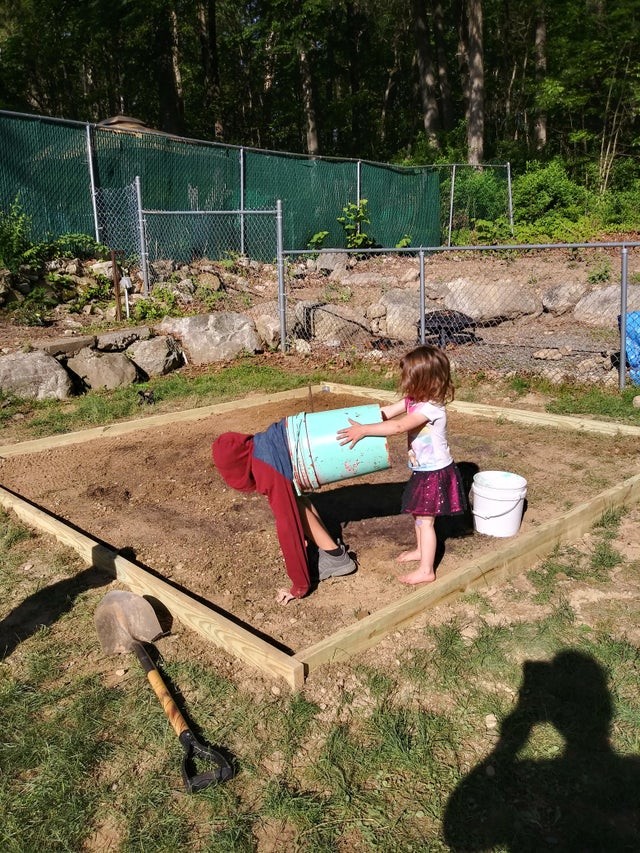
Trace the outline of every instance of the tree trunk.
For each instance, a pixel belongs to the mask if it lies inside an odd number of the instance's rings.
[[[468,92],[468,111],[467,134],[468,161],[469,165],[481,165],[484,155],[484,76],[483,53],[483,19],[482,0],[467,0],[467,37],[469,85]]]
[[[440,111],[442,126],[445,131],[451,130],[454,125],[454,112],[445,46],[444,31],[444,12],[440,0],[432,0],[434,38],[438,70],[438,80],[440,92]]]
[[[437,133],[439,126],[439,114],[435,91],[436,87],[436,81],[430,41],[430,35],[426,15],[425,0],[412,0],[412,19],[416,53],[424,130],[427,141],[432,148],[439,149],[439,144]]]
[[[182,97],[182,87],[178,57],[177,30],[177,17],[174,8],[169,10],[165,9],[159,9],[155,22],[155,48],[154,53],[157,62],[156,73],[156,80],[158,89],[159,119],[160,129],[167,132],[179,134],[183,132],[184,107]]]
[[[217,45],[217,31],[216,4],[215,0],[206,0],[206,2],[198,2],[197,7],[198,30],[199,34],[204,99],[203,106],[207,126],[212,129],[216,139],[221,140],[225,137],[220,106],[220,81]]]
[[[537,6],[536,11],[535,38],[535,73],[536,91],[540,90],[541,85],[545,78],[547,68],[546,53],[547,35],[544,5],[541,1]],[[545,111],[537,108],[534,126],[534,141],[536,150],[541,151],[546,147],[547,139],[547,119]]]
[[[305,50],[299,49],[299,60],[302,84],[303,104],[306,126],[306,132],[307,152],[312,155],[319,155],[319,145],[314,104],[312,79],[310,66],[307,54]]]

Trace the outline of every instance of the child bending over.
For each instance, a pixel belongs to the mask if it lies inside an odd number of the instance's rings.
[[[299,494],[294,482],[293,469],[287,438],[285,419],[273,424],[265,431],[254,435],[226,432],[214,440],[212,447],[213,461],[227,485],[241,492],[257,492],[267,497],[276,525],[276,530],[287,573],[292,583],[290,589],[279,589],[276,600],[284,606],[293,599],[303,597],[309,592],[311,585],[309,564],[306,543],[312,541],[318,548],[318,579],[322,581],[330,577],[352,574],[357,568],[343,544],[337,544],[327,530],[316,509],[308,498]]]

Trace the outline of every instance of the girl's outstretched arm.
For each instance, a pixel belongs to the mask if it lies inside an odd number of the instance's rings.
[[[337,435],[340,446],[349,444],[350,449],[365,436],[374,436],[385,437],[405,433],[417,428],[426,423],[427,419],[421,412],[414,412],[388,420],[384,420],[380,423],[362,424],[349,418],[350,426],[339,430]]]

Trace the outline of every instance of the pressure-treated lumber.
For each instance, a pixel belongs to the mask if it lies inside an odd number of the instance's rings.
[[[98,427],[0,446],[0,458],[40,452],[44,450],[86,442],[96,439],[116,437],[138,431],[184,422],[200,420],[221,413],[266,405],[286,400],[308,398],[310,391],[309,386],[303,388],[287,390],[267,395],[254,395],[241,399],[183,411],[164,413],[130,421],[125,421]]]
[[[134,592],[155,597],[181,622],[211,642],[269,675],[281,677],[294,689],[300,688],[304,681],[303,665],[292,656],[243,628],[222,614],[120,555],[115,551],[6,489],[0,487],[0,504],[6,509],[11,510],[28,525],[53,536],[63,544],[73,549],[89,564],[110,572]]]
[[[447,406],[449,411],[453,411],[469,417],[479,417],[487,419],[500,420],[532,426],[548,427],[596,433],[608,436],[628,435],[640,437],[640,427],[613,422],[601,421],[575,416],[564,416],[529,410],[523,410],[462,401],[454,401]],[[319,387],[324,390],[336,393],[343,393],[388,402],[398,401],[398,393],[373,388],[344,385],[338,383],[328,382]]]
[[[307,674],[326,663],[342,660],[377,643],[384,634],[408,622],[421,612],[471,589],[495,583],[529,568],[560,544],[568,543],[583,535],[606,510],[640,501],[640,473],[611,488],[555,519],[506,544],[496,543],[496,552],[441,576],[436,583],[416,590],[399,600],[304,650],[291,655],[239,625],[223,613],[215,610],[27,501],[0,487],[0,504],[13,511],[26,522],[73,548],[89,563],[110,571],[136,593],[156,596],[175,617],[210,641],[269,675],[281,677],[295,690],[301,687]],[[196,420],[224,412],[256,407],[285,400],[303,400],[316,393],[337,393],[390,402],[399,399],[396,393],[377,389],[327,382],[267,395],[250,396],[243,399],[186,411],[151,416],[138,420],[0,447],[0,456],[14,456],[180,422]],[[453,402],[449,407],[463,415],[531,425],[597,433],[607,436],[640,435],[640,428],[628,425],[464,402]]]
[[[551,521],[522,536],[497,552],[467,564],[439,578],[435,583],[422,588],[294,655],[304,664],[306,675],[325,663],[343,660],[377,643],[383,635],[407,622],[426,609],[442,603],[471,589],[482,587],[516,575],[549,554],[559,545],[573,541],[586,533],[605,511],[640,501],[640,473],[601,493],[591,500],[576,507],[559,518]]]

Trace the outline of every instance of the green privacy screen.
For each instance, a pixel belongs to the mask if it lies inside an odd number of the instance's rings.
[[[66,233],[84,233],[93,235],[95,230],[91,199],[91,184],[87,154],[87,126],[52,121],[12,118],[0,114],[0,208],[7,212],[16,200],[21,210],[29,215],[32,221],[32,235],[35,240],[43,239],[50,235],[56,237]]]
[[[282,201],[284,250],[306,249],[317,232],[328,231],[324,247],[345,247],[345,233],[337,220],[346,204],[367,198],[370,223],[365,230],[378,246],[392,248],[405,237],[413,247],[440,245],[440,196],[438,172],[428,167],[409,169],[355,161],[305,157],[181,139],[156,132],[104,128],[79,123],[0,111],[0,208],[6,212],[17,198],[22,210],[32,218],[32,239],[41,240],[67,233],[94,234],[97,215],[101,239],[122,231],[124,221],[116,210],[109,223],[108,199],[116,192],[132,186],[139,176],[143,211],[173,211],[183,213],[183,225],[170,224],[168,217],[154,217],[153,229],[184,230],[192,217],[184,214],[193,211],[275,210],[277,200]],[[238,233],[231,241],[251,254],[252,232],[264,232],[264,222],[245,216],[243,236],[240,240],[241,217],[228,216],[226,228],[234,227]],[[144,213],[150,227],[154,215]],[[209,249],[221,242],[213,238]],[[183,233],[182,245],[190,241]],[[135,243],[135,235],[125,242]]]

